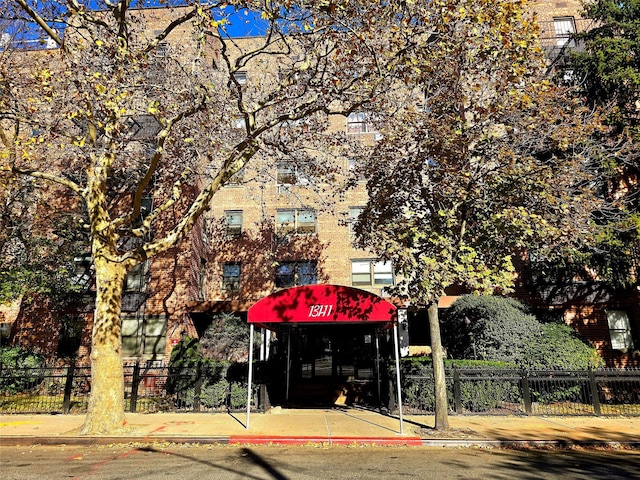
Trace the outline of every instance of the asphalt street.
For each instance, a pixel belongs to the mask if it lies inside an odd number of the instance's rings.
[[[294,480],[321,479],[325,480],[394,479],[517,479],[526,480],[553,479],[640,479],[640,450],[601,448],[539,449],[398,447],[294,446],[207,445],[150,443],[94,446],[3,446],[0,451],[0,470],[4,480],[60,479],[93,480],[201,479],[234,480],[241,479]]]

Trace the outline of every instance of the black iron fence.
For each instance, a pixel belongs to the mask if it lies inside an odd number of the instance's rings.
[[[125,408],[131,412],[204,411],[225,411],[246,409],[247,392],[246,365],[223,363],[209,367],[205,372],[201,367],[172,369],[161,362],[132,363],[124,365],[125,390]],[[0,413],[86,413],[91,385],[91,371],[89,366],[50,366],[39,368],[18,368],[0,363]],[[258,397],[259,387],[254,388],[254,402],[257,406],[260,401]]]
[[[509,369],[480,369],[450,368],[445,372],[451,413],[503,415],[510,414],[537,415],[640,415],[640,369],[601,369],[582,371],[524,371]],[[222,362],[204,367],[172,369],[158,362],[125,364],[125,397],[127,410],[133,412],[202,411],[246,410],[247,365]],[[90,368],[86,366],[67,365],[38,368],[19,368],[0,364],[0,413],[82,413],[86,411],[91,384]],[[434,409],[433,369],[423,367],[418,371],[403,371],[402,378],[403,405],[406,413],[432,413]],[[265,401],[265,389],[257,381],[252,393],[252,409],[259,409]]]
[[[450,412],[461,414],[485,414],[570,415],[640,415],[640,369],[598,369],[582,371],[553,370],[539,371],[527,371],[507,369],[459,369],[446,369],[446,378]],[[425,369],[418,375],[406,374],[402,383],[404,409],[411,413],[430,413],[434,411],[434,383],[432,369]]]

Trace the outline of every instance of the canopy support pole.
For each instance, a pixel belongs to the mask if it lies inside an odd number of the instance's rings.
[[[253,368],[253,345],[254,325],[250,324],[249,354],[248,384],[247,399],[246,425],[246,429],[248,430],[250,426],[250,413],[252,392]]]
[[[285,399],[288,403],[289,398],[290,386],[290,368],[291,362],[290,358],[291,350],[291,339],[292,329],[293,328],[289,327],[287,347],[287,354],[286,377],[286,390]]]
[[[380,363],[380,358],[379,335],[380,331],[377,327],[374,332],[375,334],[375,342],[376,360],[375,358],[376,372],[377,393],[378,403],[380,404],[382,403],[381,394],[381,386]]]
[[[399,417],[400,435],[404,435],[403,426],[402,398],[401,387],[400,372],[399,347],[398,322],[395,322],[394,327],[395,360],[396,368],[396,384],[397,396],[399,412]]]

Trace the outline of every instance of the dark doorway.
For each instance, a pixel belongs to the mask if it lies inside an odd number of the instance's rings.
[[[385,330],[380,329],[380,325],[361,323],[363,324],[315,325],[297,325],[279,333],[277,357],[285,359],[290,347],[290,360],[289,381],[287,386],[286,360],[278,375],[277,386],[271,390],[280,389],[280,394],[276,393],[282,404],[295,407],[338,406],[356,404],[379,406],[380,402],[381,377],[386,377],[383,372],[386,367],[387,335]]]

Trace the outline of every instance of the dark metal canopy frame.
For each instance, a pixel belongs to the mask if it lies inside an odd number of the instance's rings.
[[[394,329],[394,336],[396,371],[400,426],[400,434],[403,435],[402,397],[401,399],[398,336],[398,312],[396,306],[379,296],[367,291],[351,287],[336,285],[315,284],[290,288],[278,291],[260,300],[247,310],[247,318],[250,328],[249,362],[246,429],[250,427],[250,411],[253,374],[253,344],[254,326],[273,330],[278,326],[284,324],[350,324],[373,323],[382,324]],[[287,353],[287,386],[289,381],[290,349]]]

